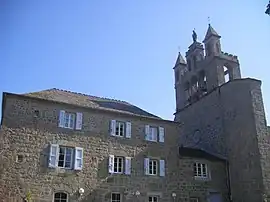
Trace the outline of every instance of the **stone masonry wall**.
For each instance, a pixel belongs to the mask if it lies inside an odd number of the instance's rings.
[[[178,152],[178,138],[181,124],[168,121],[158,120],[98,111],[43,101],[22,98],[15,96],[9,96],[6,101],[2,126],[0,136],[3,141],[0,158],[4,163],[0,169],[0,199],[12,199],[20,194],[23,196],[29,189],[35,201],[51,202],[55,191],[64,191],[70,195],[69,202],[76,201],[110,201],[110,192],[119,192],[124,196],[123,201],[134,201],[136,197],[133,192],[140,191],[139,201],[144,201],[147,195],[152,194],[159,195],[163,201],[172,201],[172,191],[177,194],[176,201],[187,201],[190,196],[196,195],[205,201],[206,190],[213,188],[223,190],[225,196],[227,191],[224,185],[224,165],[219,162],[209,162],[212,172],[212,179],[208,182],[198,182],[193,179],[193,159],[179,159]],[[78,146],[84,148],[84,163],[82,171],[65,170],[48,168],[48,147],[51,142],[71,147]],[[132,157],[132,169],[131,176],[108,174],[108,158],[109,154]],[[83,112],[83,127],[81,131],[58,128],[58,114],[61,109],[73,112]],[[165,177],[144,176],[143,158],[147,156],[165,159],[166,173]],[[132,123],[132,134],[131,139],[113,137],[109,136],[109,124],[111,119],[117,120],[128,121]],[[148,142],[144,140],[144,128],[146,124],[165,127],[165,143]],[[80,198],[77,192],[80,187],[85,189],[84,195]],[[35,117],[35,110],[39,110],[39,116]],[[22,161],[18,161],[18,156],[22,157]]]
[[[200,137],[194,137],[198,144],[207,150],[227,156],[229,160],[232,196],[233,202],[247,202],[262,201],[263,189],[263,176],[266,177],[268,168],[268,157],[266,157],[266,150],[261,147],[268,148],[268,143],[265,139],[265,131],[266,125],[260,88],[260,81],[252,79],[241,79],[232,81],[223,85],[200,100],[182,111],[176,114],[175,120],[183,122],[183,134],[188,135],[192,135],[197,130],[201,130]],[[182,136],[180,143],[188,144],[190,142],[187,137]],[[262,163],[260,160],[263,155]]]

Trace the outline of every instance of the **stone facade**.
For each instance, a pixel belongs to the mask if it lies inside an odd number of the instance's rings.
[[[176,108],[175,121],[164,120],[137,107],[125,102],[54,89],[20,95],[5,92],[3,98],[0,140],[0,182],[0,200],[9,202],[19,201],[29,193],[35,202],[61,202],[54,197],[63,197],[55,193],[62,193],[64,197],[68,196],[68,202],[78,201],[119,202],[138,201],[157,202],[155,196],[159,201],[196,202],[261,202],[270,195],[270,150],[269,127],[267,129],[261,89],[261,81],[249,78],[241,79],[240,65],[237,56],[222,52],[220,37],[210,24],[203,43],[197,42],[197,34],[193,32],[193,41],[186,54],[187,63],[179,52],[174,69],[175,75]],[[73,159],[74,166],[69,169],[59,168],[62,152],[67,159]],[[124,125],[122,129],[126,131],[126,137],[115,137],[115,121],[111,120],[119,121]],[[68,126],[76,121],[76,126],[71,129],[63,128],[62,122],[66,119],[65,112],[68,112]],[[149,159],[156,160],[151,169],[157,168],[157,175],[149,175]],[[150,131],[149,125],[156,128],[151,130],[152,139],[156,133],[156,141],[146,140],[146,134]],[[121,168],[122,175],[114,172],[115,164]],[[114,192],[121,200],[111,198]],[[83,187],[84,193],[80,195],[79,189]],[[117,159],[113,161],[114,157],[121,157],[122,160]]]
[[[24,196],[29,190],[34,201],[52,202],[55,192],[66,192],[69,197],[69,202],[76,201],[111,201],[111,192],[121,193],[122,201],[147,201],[149,195],[159,196],[160,201],[173,201],[172,193],[176,194],[175,201],[189,201],[190,197],[198,197],[202,202],[207,200],[208,194],[213,190],[218,190],[223,195],[225,202],[228,195],[228,188],[226,184],[226,168],[224,162],[186,157],[179,158],[178,151],[178,141],[181,129],[180,123],[149,117],[138,116],[116,112],[87,108],[68,104],[58,103],[28,96],[17,95],[6,93],[4,97],[1,135],[2,143],[2,159],[4,163],[2,167],[0,186],[1,199],[8,201],[19,195]],[[79,171],[48,167],[49,147],[51,143],[72,147],[83,147],[83,168]],[[72,112],[83,112],[82,130],[71,130],[58,127],[59,113],[60,109]],[[111,154],[119,156],[131,157],[131,175],[120,174],[108,174],[108,159]],[[149,176],[144,174],[144,157],[151,157],[165,160],[165,176]],[[132,134],[130,139],[110,136],[110,123],[111,119],[131,122],[132,128]],[[146,124],[163,127],[165,131],[165,142],[150,142],[145,140],[145,133],[144,129]],[[201,162],[207,164],[211,173],[211,179],[205,180],[194,179],[193,162]],[[85,192],[81,197],[78,193],[79,188],[83,188]],[[140,191],[140,195],[136,196],[136,191]]]

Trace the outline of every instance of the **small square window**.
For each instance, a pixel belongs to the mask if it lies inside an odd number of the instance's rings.
[[[16,162],[20,163],[23,162],[23,155],[17,155]]]
[[[112,193],[111,196],[111,202],[121,202],[121,194],[119,193]]]
[[[194,163],[193,166],[194,175],[195,177],[204,178],[208,178],[208,174],[207,165],[204,163]]]
[[[124,162],[124,158],[122,157],[114,157],[114,173],[123,173]]]
[[[149,174],[152,175],[157,175],[158,171],[158,162],[159,161],[155,160],[150,159],[149,162]]]

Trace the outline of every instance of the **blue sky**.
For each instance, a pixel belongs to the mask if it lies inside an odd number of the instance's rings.
[[[172,0],[168,1],[156,0],[113,0],[82,0],[78,1],[64,0],[55,1],[51,0],[42,1],[32,0],[1,0],[0,5],[0,66],[1,70],[0,85],[0,91],[19,93],[37,91],[54,87],[88,94],[125,100],[166,119],[172,119],[175,111],[175,101],[173,68],[177,55],[179,45],[183,55],[192,41],[192,31],[195,27],[198,37],[201,41],[206,33],[209,15],[213,27],[222,37],[222,47],[223,51],[238,55],[243,77],[251,77],[263,80],[264,103],[268,114],[270,109],[270,81],[267,74],[269,73],[270,17],[264,14],[268,0],[253,1],[235,0],[218,1],[214,0],[194,1]]]

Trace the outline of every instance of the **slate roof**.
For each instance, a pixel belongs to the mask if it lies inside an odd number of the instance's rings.
[[[103,110],[119,112],[131,114],[148,117],[161,119],[161,118],[146,111],[136,106],[124,101],[117,100],[106,98],[94,96],[90,95],[63,90],[55,88],[44,90],[41,91],[23,94],[25,96],[44,99],[47,100],[59,102],[69,104],[75,105],[83,107],[98,109],[103,109]]]

